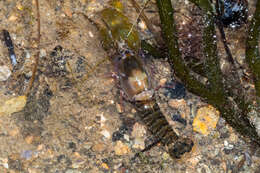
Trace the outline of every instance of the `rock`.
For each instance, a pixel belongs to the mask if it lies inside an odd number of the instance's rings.
[[[102,163],[101,166],[102,168],[108,170],[109,168],[109,167],[106,163]]]
[[[238,139],[238,137],[235,133],[231,133],[229,139],[231,142],[236,143]]]
[[[118,130],[114,132],[113,132],[112,136],[112,140],[113,142],[117,141],[121,139],[123,139],[123,138],[125,134],[129,130],[127,126],[124,124],[118,129],[120,130]]]
[[[44,49],[40,49],[40,57],[43,58],[41,57],[46,57],[47,55],[46,50]]]
[[[41,173],[41,170],[36,168],[28,168],[28,173]]]
[[[3,105],[0,106],[0,116],[5,115],[12,114],[12,113],[21,111],[25,106],[26,105],[27,97],[25,96],[18,96],[6,101]]]
[[[206,164],[202,163],[200,165],[200,162],[197,166],[197,173],[202,173],[206,172],[207,173],[211,173],[212,171],[211,170]]]
[[[186,105],[186,101],[183,99],[170,99],[168,103],[170,107],[177,109],[180,109],[185,107]]]
[[[84,144],[84,148],[88,150],[92,147],[93,144],[90,142],[86,142],[88,143]]]
[[[165,90],[164,95],[169,98],[174,99],[181,99],[185,97],[186,95],[186,90],[183,84],[182,84],[178,82],[170,81],[171,82],[166,82],[165,87],[164,86]]]
[[[33,151],[31,150],[26,150],[22,151],[22,152],[20,156],[22,158],[26,159],[27,160],[31,159],[31,158],[33,155]]]
[[[124,135],[124,139],[127,141],[131,140],[130,139],[129,135],[125,134]]]
[[[27,144],[31,144],[33,142],[34,138],[35,137],[30,135],[26,137],[25,140]]]
[[[125,144],[120,141],[117,141],[116,146],[115,144],[114,150],[116,155],[125,155],[129,153],[130,151],[129,147]]]
[[[68,169],[68,171],[67,169],[65,173],[81,173],[81,171],[76,170],[72,169]]]
[[[116,104],[116,109],[118,113],[123,113],[124,112],[123,107],[121,104],[117,103]]]
[[[145,142],[143,138],[135,138],[133,148],[138,149],[139,149],[143,150],[145,147]]]
[[[109,139],[111,136],[110,132],[106,130],[102,130],[101,133],[105,138]]]
[[[166,84],[167,80],[166,78],[162,78],[164,79],[160,79],[159,84],[160,86],[164,86]]]
[[[120,133],[120,131],[117,131],[113,133],[112,138],[113,143],[114,142],[119,140],[123,138],[124,134]]]
[[[193,121],[193,130],[200,133],[204,135],[208,135],[210,132],[212,130],[216,128],[216,125],[219,119],[219,111],[218,111],[213,107],[209,105],[210,106],[205,106],[198,109],[196,116]]]
[[[94,145],[92,148],[93,151],[97,152],[101,152],[105,150],[105,144],[101,143],[97,143],[99,144]]]
[[[224,143],[224,148],[229,149],[227,150],[232,150],[234,147],[234,145],[227,143],[229,142],[225,140]]]
[[[185,127],[187,125],[187,121],[183,118],[182,118],[180,114],[175,114],[171,116],[171,119],[174,121],[176,121],[184,125]]]
[[[15,127],[9,131],[9,135],[13,137],[17,136],[19,133],[20,132],[18,128]]]
[[[3,81],[5,81],[10,77],[11,73],[10,69],[6,66],[0,66],[0,82]]]

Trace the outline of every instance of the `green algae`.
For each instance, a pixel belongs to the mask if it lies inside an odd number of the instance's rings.
[[[189,0],[196,4],[199,8],[203,10],[204,14],[205,21],[205,25],[203,33],[203,51],[206,58],[204,66],[208,80],[209,85],[204,85],[191,76],[190,71],[187,65],[185,65],[181,57],[181,53],[178,46],[178,37],[173,33],[177,33],[177,32],[173,16],[174,13],[171,2],[170,0],[156,0],[159,13],[161,21],[161,26],[165,42],[168,48],[169,58],[170,62],[174,69],[176,74],[182,81],[185,85],[188,90],[201,97],[208,103],[216,107],[221,113],[221,115],[227,122],[230,125],[238,132],[242,135],[249,138],[254,141],[260,145],[260,138],[257,134],[255,127],[251,124],[247,116],[248,110],[248,104],[244,101],[239,101],[237,104],[241,110],[237,112],[229,101],[228,97],[230,96],[225,87],[223,83],[223,76],[220,67],[217,52],[217,48],[215,34],[215,27],[214,20],[213,9],[209,1],[205,0]],[[256,18],[260,18],[258,14]],[[255,50],[252,52],[256,52]]]
[[[258,43],[259,43],[260,27],[260,1],[258,0],[256,6],[256,8],[254,16],[252,20],[249,29],[249,33],[246,42],[246,60],[249,65],[251,70],[252,70],[254,77],[255,85],[256,89],[256,93],[259,98],[260,96],[260,59]],[[260,101],[258,104],[260,105]]]

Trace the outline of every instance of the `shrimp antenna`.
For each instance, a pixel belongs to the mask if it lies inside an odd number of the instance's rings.
[[[135,21],[132,25],[130,30],[127,35],[128,38],[130,34],[131,34],[134,27],[140,17],[143,12],[144,9],[149,2],[151,0],[147,0],[142,8],[139,13]]]

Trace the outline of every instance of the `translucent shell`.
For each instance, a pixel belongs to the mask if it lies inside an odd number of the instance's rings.
[[[134,99],[137,101],[142,101],[151,99],[151,97],[147,95],[149,93],[142,93],[149,90],[150,86],[149,87],[149,82],[147,74],[140,61],[136,57],[132,56],[128,56],[119,61],[118,67],[120,78],[120,84],[122,88],[129,98]]]
[[[102,36],[104,37],[103,40],[105,40],[104,44],[108,44],[104,46],[106,47],[110,47],[113,42],[119,42],[123,41],[127,43],[128,47],[133,50],[138,51],[140,48],[140,41],[139,36],[137,32],[133,26],[134,25],[130,23],[128,18],[119,11],[115,9],[111,8],[108,8],[101,11],[100,16],[105,24],[107,28],[102,30],[101,31]]]

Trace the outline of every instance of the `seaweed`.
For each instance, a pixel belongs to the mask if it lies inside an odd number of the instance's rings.
[[[256,89],[256,94],[259,98],[260,96],[260,59],[258,43],[259,43],[260,27],[260,1],[258,0],[256,6],[256,8],[255,13],[250,25],[249,30],[248,36],[246,42],[246,60],[250,67],[254,76],[254,80]],[[258,105],[260,105],[260,101],[258,98]]]
[[[218,56],[215,26],[215,18],[214,9],[209,0],[189,0],[199,7],[203,12],[204,23],[203,40],[203,51],[205,58],[204,68],[206,73],[205,74],[208,80],[208,84],[203,84],[191,75],[191,69],[185,64],[184,64],[178,44],[178,38],[175,34],[177,31],[175,22],[173,17],[174,11],[170,0],[156,0],[161,22],[161,27],[165,42],[168,49],[169,57],[169,61],[172,67],[175,71],[176,76],[180,78],[188,90],[199,96],[206,102],[217,108],[221,113],[221,115],[226,121],[230,125],[243,136],[248,137],[253,141],[260,145],[260,139],[253,124],[250,123],[248,116],[250,103],[231,92],[223,82],[224,76],[220,68],[220,64]],[[257,8],[249,29],[249,34],[246,45],[246,59],[253,73],[255,81],[257,96],[259,96],[260,86],[259,80],[260,74],[260,62],[258,46],[260,19],[260,3],[258,0],[257,4]],[[240,109],[236,110],[233,102],[229,101],[230,97],[234,98],[235,105]]]

